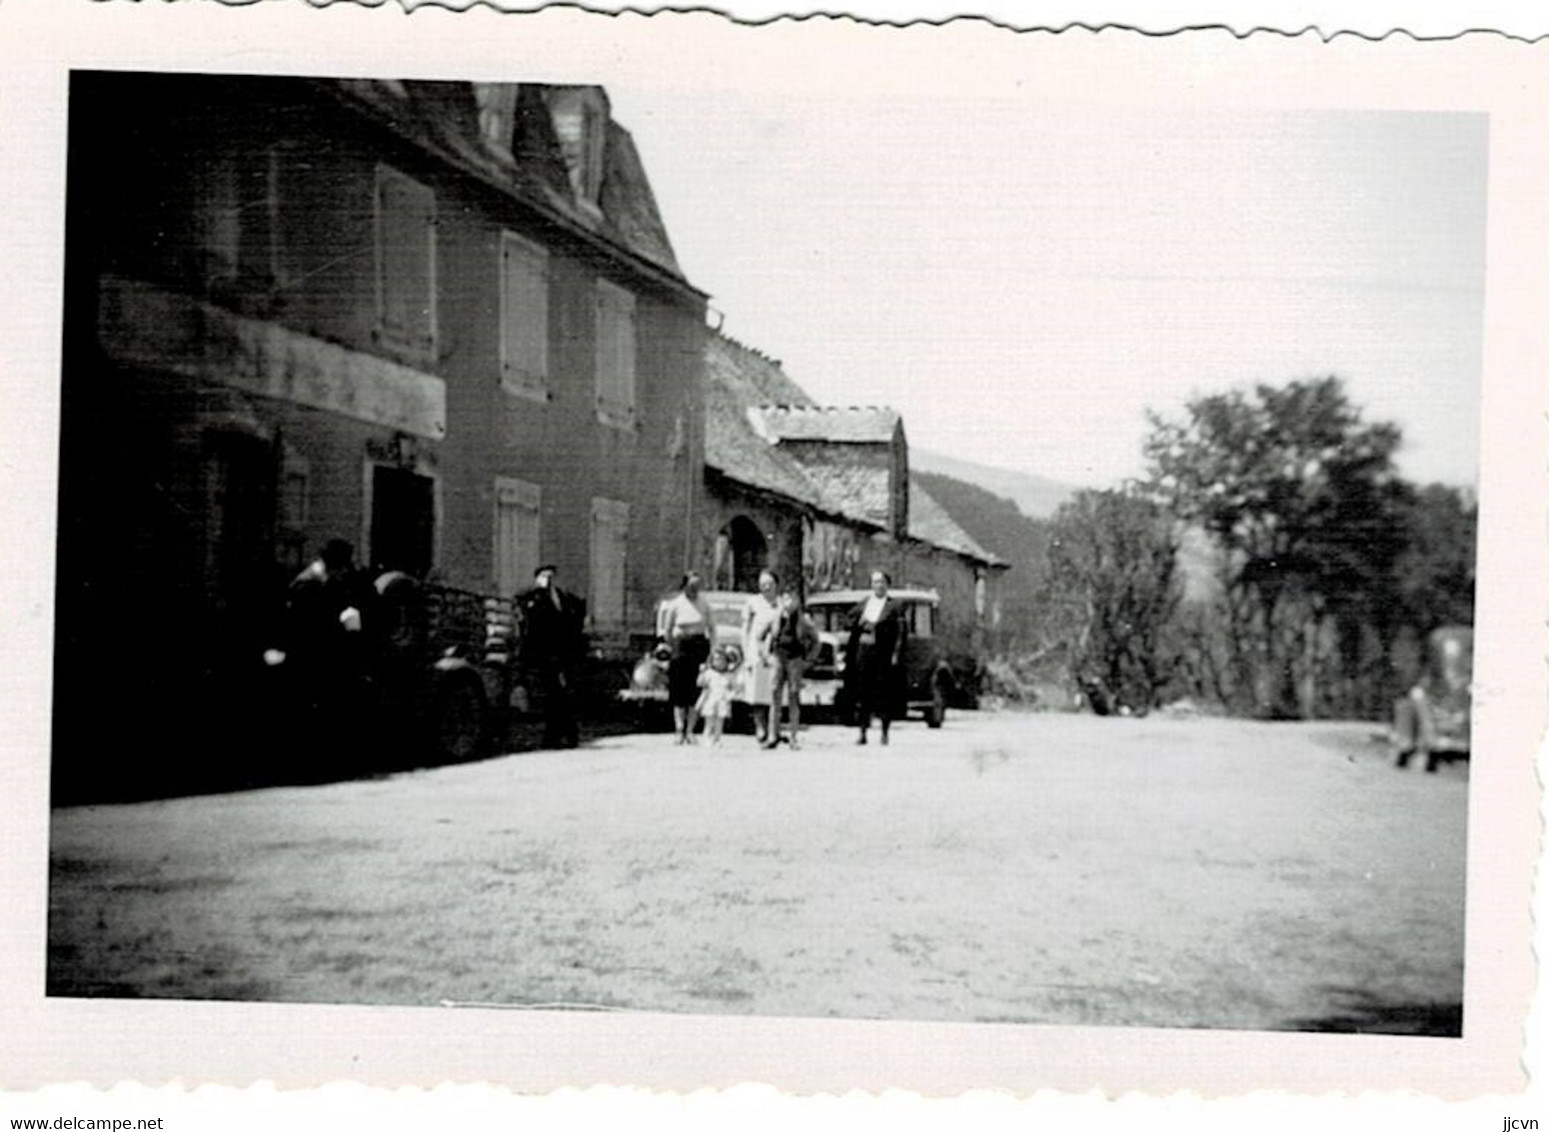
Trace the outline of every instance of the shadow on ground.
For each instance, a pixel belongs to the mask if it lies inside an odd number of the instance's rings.
[[[1340,1033],[1366,1033],[1408,1036],[1462,1037],[1462,1003],[1422,1002],[1403,1002],[1380,998],[1368,992],[1351,988],[1334,987],[1328,989],[1337,1006],[1329,1013],[1320,1017],[1295,1019],[1274,1027],[1281,1030]]]
[[[249,721],[248,725],[209,730],[198,738],[160,728],[126,728],[116,744],[103,735],[89,746],[77,745],[62,759],[56,754],[52,768],[51,805],[64,806],[144,801],[294,785],[312,785],[375,778],[462,761],[470,762],[545,749],[541,719],[525,718],[510,723],[469,758],[453,759],[414,737],[383,727],[364,735],[359,732],[303,742],[271,725]],[[598,739],[641,731],[641,720],[619,715],[584,721],[581,730],[581,747]]]

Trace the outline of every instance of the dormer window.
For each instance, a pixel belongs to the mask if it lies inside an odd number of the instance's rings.
[[[606,95],[600,87],[590,86],[549,87],[545,94],[553,119],[555,133],[565,160],[575,199],[584,211],[600,217],[600,196],[603,178],[607,128],[610,113]]]
[[[473,83],[473,88],[478,111],[478,119],[481,138],[485,145],[496,154],[509,159],[513,158],[511,146],[514,127],[514,111],[518,84],[508,83]]]
[[[572,170],[572,178],[577,181],[577,191],[587,201],[594,204],[598,203],[601,188],[603,148],[607,118],[593,105],[587,104],[582,109],[582,159],[579,170]]]

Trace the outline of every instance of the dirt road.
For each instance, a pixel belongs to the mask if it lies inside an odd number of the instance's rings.
[[[606,738],[577,751],[523,755],[369,781],[56,811],[52,829],[50,993],[358,1003],[566,1003],[650,1011],[1249,1028],[1322,1027],[1444,1032],[1458,1027],[1462,982],[1466,770],[1396,772],[1366,725],[958,714],[941,732],[900,724],[891,747],[856,747],[848,730],[812,729],[802,751],[759,752],[748,737],[728,737],[721,748],[676,748],[665,734]]]

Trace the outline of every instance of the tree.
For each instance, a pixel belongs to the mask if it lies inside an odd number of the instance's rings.
[[[1181,595],[1177,575],[1178,544],[1172,520],[1154,503],[1129,493],[1085,491],[1061,507],[1052,521],[1047,559],[1048,597],[1055,628],[1069,644],[1070,670],[1100,711],[1123,708],[1142,713],[1154,706],[1172,671],[1163,636]]]
[[[1177,421],[1150,414],[1151,432],[1145,444],[1153,497],[1165,503],[1182,521],[1202,527],[1221,549],[1224,563],[1224,608],[1238,668],[1247,675],[1257,712],[1274,717],[1307,716],[1322,706],[1345,711],[1360,697],[1349,681],[1360,668],[1370,626],[1378,634],[1377,651],[1385,653],[1391,642],[1395,566],[1406,544],[1405,502],[1410,490],[1395,475],[1391,457],[1402,439],[1394,424],[1365,422],[1336,376],[1196,397]]]
[[[1449,625],[1473,625],[1477,528],[1477,505],[1471,493],[1441,484],[1431,484],[1416,491],[1406,507],[1407,540],[1396,567],[1401,615],[1406,625],[1422,637],[1434,629]]]

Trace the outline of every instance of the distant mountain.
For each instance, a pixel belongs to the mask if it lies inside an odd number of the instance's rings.
[[[913,475],[929,493],[976,542],[1024,573],[1030,572],[1029,567],[1041,562],[1047,544],[1046,523],[1030,518],[1010,499],[993,493],[975,484],[946,475],[916,470]]]
[[[937,473],[981,488],[995,495],[1012,500],[1024,515],[1033,518],[1048,518],[1080,488],[1030,473],[972,463],[923,449],[910,447],[909,457],[911,469],[917,472]]]
[[[1049,524],[1044,520],[1029,518],[1017,504],[978,485],[950,476],[917,469],[912,473],[923,487],[976,542],[1012,566],[998,584],[1002,615],[1002,628],[1010,645],[1027,644],[1034,640],[1042,593],[1046,590],[1046,556]]]

